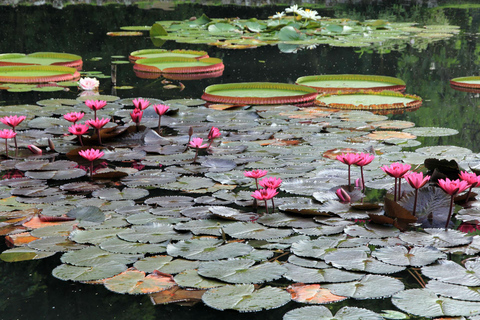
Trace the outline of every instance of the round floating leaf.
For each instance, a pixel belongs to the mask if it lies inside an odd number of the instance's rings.
[[[324,268],[328,268],[329,266],[324,262],[319,260],[302,258],[295,255],[290,255],[288,259],[288,262],[295,265],[303,267],[311,268],[315,268],[319,269]]]
[[[418,136],[423,137],[431,137],[448,136],[458,134],[458,130],[448,128],[428,127],[417,127],[413,128],[405,129],[402,131],[405,132]]]
[[[379,275],[366,275],[359,281],[343,283],[326,284],[324,287],[331,290],[334,294],[351,297],[357,299],[371,299],[388,297],[400,291],[404,290],[404,284],[399,280],[391,277]]]
[[[215,309],[222,310],[231,309],[243,312],[253,312],[281,307],[291,300],[290,294],[283,290],[278,288],[267,286],[255,291],[254,285],[250,284],[244,284],[242,285],[230,285],[222,287],[210,289],[203,295],[202,299],[205,304]]]
[[[338,282],[345,282],[362,279],[363,274],[350,272],[333,268],[314,269],[302,267],[288,263],[284,266],[289,270],[285,273],[284,277],[295,282],[310,283]]]
[[[128,266],[114,262],[108,263],[91,267],[82,267],[74,266],[66,264],[62,264],[58,266],[52,271],[52,275],[57,278],[61,280],[86,281],[92,281],[99,280],[107,278],[112,277],[126,270]]]
[[[332,252],[326,254],[323,258],[326,262],[331,264],[335,267],[355,271],[361,271],[378,274],[388,274],[403,271],[405,268],[384,263],[368,256],[364,249],[340,249],[339,250]]]
[[[145,201],[145,204],[154,204],[158,205],[162,207],[172,208],[181,207],[188,207],[192,205],[193,205],[194,199],[193,197],[185,196],[164,196],[160,197],[154,197],[150,198]]]
[[[226,285],[224,282],[222,282],[200,276],[196,270],[187,270],[181,273],[180,273],[174,277],[175,282],[182,287],[187,287],[201,289],[205,289],[218,287]]]
[[[332,320],[334,319],[339,320],[362,319],[363,320],[380,320],[384,318],[372,311],[366,309],[354,307],[344,307],[339,310],[334,316],[329,309],[323,306],[307,306],[291,310],[284,315],[283,320]]]
[[[253,248],[247,244],[235,242],[224,244],[223,240],[209,239],[192,239],[168,244],[167,249],[168,255],[177,256],[192,260],[217,260],[231,258],[245,255],[251,252]]]
[[[379,260],[386,263],[395,265],[421,267],[432,263],[439,259],[445,259],[446,255],[438,249],[431,247],[420,247],[416,246],[410,249],[410,250],[403,246],[390,246],[375,250],[371,255]]]
[[[441,260],[435,265],[422,267],[421,272],[426,276],[438,280],[449,283],[462,285],[469,286],[480,286],[480,260],[467,261],[464,267],[450,260]]]
[[[119,238],[125,240],[132,242],[151,243],[159,243],[171,240],[173,241],[177,240],[190,239],[193,235],[190,233],[180,233],[175,231],[172,225],[158,224],[154,223],[151,225],[147,225],[133,226],[129,231],[122,233],[118,235]]]
[[[152,244],[138,243],[130,242],[115,238],[111,238],[100,243],[100,248],[107,251],[115,253],[134,254],[144,254],[149,253],[153,254],[162,253],[166,251],[166,247],[164,245],[156,244]]]
[[[130,264],[142,257],[138,255],[132,255],[116,254],[105,251],[97,247],[92,246],[80,250],[68,252],[62,255],[61,260],[64,263],[73,265],[78,266],[94,266],[103,264],[111,262],[115,262],[121,264]]]
[[[48,179],[55,180],[62,180],[73,179],[81,177],[87,174],[84,170],[77,168],[74,169],[54,171],[38,171],[40,172],[32,171],[26,171],[25,176],[30,178],[33,179],[40,179],[44,180]]]
[[[419,316],[431,318],[441,316],[469,316],[478,314],[480,311],[480,303],[476,302],[462,301],[438,296],[429,290],[425,289],[409,289],[395,294],[392,298],[392,302],[395,306],[403,311]]]
[[[74,250],[79,250],[86,247],[84,245],[80,244],[70,241],[67,237],[59,236],[52,237],[42,238],[28,243],[29,247],[40,251],[59,252],[64,252]]]
[[[111,291],[118,293],[139,294],[148,294],[165,290],[174,286],[175,282],[171,276],[166,276],[156,272],[145,276],[145,272],[137,270],[133,268],[130,268],[125,271],[113,277],[106,279],[104,283],[106,288]]]
[[[88,243],[92,244],[97,245],[106,240],[112,238],[116,238],[118,233],[126,232],[130,229],[124,228],[107,228],[105,229],[95,229],[85,230],[79,229],[73,230],[70,234],[69,238],[73,241],[80,243]]]
[[[292,244],[291,250],[295,254],[302,257],[320,258],[330,249],[337,246],[339,242],[347,238],[343,235],[338,237],[319,237],[318,239],[305,241],[303,240]]]
[[[183,223],[179,223],[175,225],[175,229],[180,230],[189,230],[196,235],[202,234],[205,235],[209,235],[220,236],[223,228],[227,225],[235,223],[234,221],[230,221],[210,219],[205,219],[203,220],[194,220]]]
[[[225,233],[234,238],[245,239],[255,239],[259,240],[272,239],[286,237],[292,234],[292,230],[284,229],[278,229],[265,227],[257,223],[248,223],[239,222],[225,226],[224,231]]]
[[[169,256],[162,255],[160,256],[153,256],[142,259],[135,262],[133,266],[138,270],[146,272],[151,273],[155,270],[159,270],[159,269],[173,260],[173,257]]]
[[[480,301],[479,287],[470,287],[458,285],[450,284],[435,280],[431,280],[427,283],[426,288],[437,294],[448,297],[461,300],[476,301]]]
[[[33,260],[41,259],[49,257],[57,253],[55,252],[44,252],[33,249],[26,247],[15,247],[15,248],[4,250],[0,255],[0,259],[6,262],[13,262]]]
[[[345,300],[348,297],[338,296],[333,294],[328,290],[323,288],[318,284],[314,284],[306,285],[301,283],[297,283],[289,286],[287,290],[292,296],[292,300],[300,303],[315,304],[326,304]]]
[[[230,207],[222,206],[212,206],[208,208],[210,209],[209,210],[214,216],[230,220],[239,221],[252,221],[256,220],[259,216],[259,215],[252,212],[243,212],[239,210]]]
[[[145,189],[133,188],[125,188],[121,190],[114,188],[106,188],[108,189],[103,189],[92,192],[92,196],[111,201],[112,200],[124,200],[128,199],[135,200],[148,196],[149,192]]]
[[[259,218],[257,222],[264,225],[272,227],[282,227],[303,228],[314,228],[319,226],[319,224],[315,222],[312,218],[307,218],[290,215],[282,213],[271,214],[265,215]]]
[[[99,223],[103,222],[105,219],[105,215],[98,207],[90,206],[86,206],[84,207],[76,208],[69,211],[68,211],[67,215],[68,217],[72,217],[78,220],[79,221],[85,221]]]
[[[286,272],[286,268],[277,263],[265,262],[254,266],[255,261],[248,259],[228,259],[230,260],[202,262],[199,267],[198,270],[199,275],[211,278],[215,278],[230,283],[262,283],[278,279]]]
[[[444,229],[425,228],[423,232],[417,232],[413,231],[407,232],[400,234],[400,239],[404,241],[413,245],[426,246],[432,246],[437,248],[450,247],[468,244],[472,241],[472,237],[471,237],[466,234],[456,230],[449,229],[445,231]]]

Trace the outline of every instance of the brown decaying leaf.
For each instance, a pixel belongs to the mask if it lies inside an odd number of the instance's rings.
[[[7,243],[7,246],[21,246],[36,240],[41,239],[31,235],[30,232],[23,232],[21,233],[8,235],[5,239]]]
[[[151,300],[154,305],[160,304],[177,303],[179,302],[195,304],[195,303],[200,302],[203,295],[207,290],[205,289],[201,290],[197,290],[183,289],[177,285],[172,288],[155,293],[151,294],[150,295]]]
[[[341,301],[347,299],[347,297],[332,294],[330,290],[323,288],[318,284],[310,284],[296,283],[287,287],[287,291],[291,294],[293,300],[300,303],[317,304],[326,304]]]
[[[337,156],[342,154],[343,153],[358,153],[359,151],[355,149],[349,148],[344,148],[340,149],[334,149],[328,150],[323,153],[323,157],[328,158],[333,160],[337,160],[336,159]]]

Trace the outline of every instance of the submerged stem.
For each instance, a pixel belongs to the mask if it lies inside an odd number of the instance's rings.
[[[447,231],[448,227],[451,217],[453,209],[454,197],[454,195],[452,195],[451,198],[449,212],[446,223],[445,227],[445,231]]]

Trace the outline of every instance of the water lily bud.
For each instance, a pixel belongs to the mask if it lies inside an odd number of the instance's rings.
[[[49,149],[52,151],[55,151],[55,147],[53,142],[49,137],[48,142]]]
[[[28,145],[28,149],[34,154],[38,155],[42,155],[43,151],[41,149],[34,145]]]
[[[340,188],[336,190],[336,194],[340,201],[343,202],[351,202],[351,197],[349,195],[343,188]]]

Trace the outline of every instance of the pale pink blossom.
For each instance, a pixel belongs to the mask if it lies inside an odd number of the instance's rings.
[[[79,86],[82,90],[89,91],[93,91],[98,89],[99,85],[99,81],[95,78],[94,78],[84,77],[86,78],[81,78],[79,81]]]

